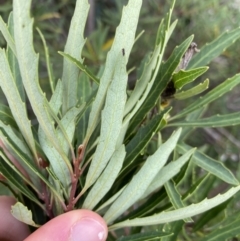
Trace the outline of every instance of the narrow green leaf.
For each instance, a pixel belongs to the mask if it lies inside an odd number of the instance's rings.
[[[159,71],[160,65],[162,61],[164,51],[168,40],[172,33],[172,32],[176,25],[177,21],[175,21],[170,27],[168,26],[165,32],[164,38],[163,42],[156,46],[153,54],[151,59],[146,64],[143,71],[142,75],[139,80],[136,84],[135,87],[126,104],[124,115],[127,115],[124,121],[123,128],[122,126],[121,136],[120,140],[123,140],[130,122],[133,117],[142,106],[144,102],[147,98],[149,94],[156,79],[156,77]],[[168,19],[170,22],[172,8],[171,10],[170,8],[169,19]],[[128,138],[131,133],[131,131],[129,131],[127,136],[126,137],[127,140]]]
[[[174,85],[176,89],[180,89],[185,85],[192,82],[193,81],[207,71],[209,67],[199,67],[199,68],[188,70],[180,70],[179,72],[175,73],[174,73],[172,78],[174,83]]]
[[[34,140],[31,128],[31,124],[27,116],[26,108],[25,103],[23,103],[17,88],[10,69],[5,52],[4,50],[0,49],[0,67],[1,65],[0,74],[0,85],[6,97],[12,113],[17,124],[22,134],[29,146],[36,160],[38,159],[35,144],[35,140]]]
[[[155,240],[159,241],[162,237],[170,236],[171,234],[170,232],[166,232],[152,231],[153,232],[148,232],[137,234],[132,235],[125,237],[118,238],[116,241],[150,241]]]
[[[78,108],[74,107],[68,110],[67,112],[61,120],[59,120],[57,115],[58,111],[59,103],[55,101],[59,100],[58,96],[63,93],[61,92],[59,93],[55,91],[50,101],[50,107],[47,102],[45,107],[49,110],[48,111],[53,118],[56,122],[58,124],[56,132],[63,151],[65,154],[65,156],[68,156],[69,149],[71,150],[72,158],[73,161],[75,158],[73,148],[71,143],[73,138],[74,133],[76,124],[75,125],[76,119],[76,117],[81,114],[81,113],[84,109],[84,104],[83,104]],[[70,172],[71,172],[71,165],[67,162],[68,167]],[[69,180],[70,182],[70,178],[69,176]]]
[[[26,96],[20,72],[18,61],[16,57],[16,55],[8,45],[7,48],[6,52],[8,60],[9,65],[11,69],[11,71],[19,93],[23,102],[26,102]],[[13,39],[14,35],[14,28],[13,19],[13,15],[14,14],[10,13],[8,21],[8,29]]]
[[[41,179],[49,188],[52,192],[53,194],[63,206],[65,206],[61,197],[55,189],[48,181],[42,173],[37,169],[33,163],[33,159],[31,155],[23,143],[15,133],[16,132],[13,132],[9,126],[5,126],[4,124],[0,122],[4,135],[0,132],[1,136],[1,139],[8,149],[10,148],[11,152],[17,160],[24,168],[24,170],[28,173],[30,178],[31,178],[31,181],[25,180],[36,192],[37,194],[40,189],[41,185],[39,179]],[[0,153],[4,159],[14,171],[18,172],[19,170],[12,165],[5,156],[4,152]],[[23,181],[25,177],[20,173],[18,174],[22,177]],[[14,178],[14,175],[11,176]],[[38,178],[35,177],[37,176]]]
[[[119,172],[120,171],[126,154],[124,145],[121,145],[113,154],[113,155],[107,166],[97,181],[91,189],[84,202],[82,207],[88,209],[92,210],[96,205],[104,196],[110,189],[115,181],[116,178]]]
[[[175,147],[181,132],[181,129],[179,129],[162,145],[159,148],[153,155],[149,157],[141,168],[138,172],[133,178],[118,198],[111,206],[105,214],[104,218],[108,224],[113,222],[117,218],[139,199],[140,199],[154,178],[167,161],[169,156]]]
[[[141,107],[132,119],[129,128],[128,132],[131,133],[142,121],[147,113],[154,107],[162,92],[163,92],[167,85],[170,80],[173,73],[177,67],[183,55],[186,51],[191,42],[192,42],[193,36],[190,36],[189,38],[184,41],[181,45],[175,48],[173,52],[169,58],[166,62],[161,64],[159,71],[151,89],[146,99],[142,105],[141,106]]]
[[[166,182],[172,178],[179,172],[182,167],[190,158],[194,152],[195,150],[195,148],[192,149],[184,153],[180,158],[175,161],[173,161],[168,164],[161,169],[159,173],[153,180],[146,191],[142,197],[143,198],[147,196],[151,193],[163,186]]]
[[[197,95],[201,93],[207,89],[209,84],[209,80],[207,79],[202,83],[201,83],[194,87],[188,90],[177,93],[174,96],[175,98],[180,100],[192,97],[193,96]]]
[[[29,149],[26,145],[26,142],[21,138],[21,134],[16,130],[15,130],[10,126],[9,125],[4,123],[1,120],[0,123],[0,128],[9,141],[13,142],[15,146],[18,146],[25,155],[27,155],[31,161],[32,165],[34,162],[33,157]]]
[[[123,167],[119,176],[119,178],[124,177],[127,172],[128,172],[132,165],[134,165],[134,161],[141,152],[146,146],[157,131],[158,130],[164,116],[170,110],[168,109],[167,111],[167,109],[160,113],[162,114],[157,115],[151,120],[149,122],[146,126],[140,128],[136,134],[130,141],[127,145],[126,148],[126,152],[127,152]]]
[[[7,159],[7,158],[4,154],[0,152],[0,155],[3,159],[0,160],[0,169],[1,175],[3,175],[7,180],[12,185],[19,191],[24,195],[41,207],[44,211],[45,209],[43,205],[42,205],[33,193],[27,186],[24,182],[26,180],[24,176],[20,174],[20,173],[10,162],[6,161]]]
[[[61,182],[62,184],[66,189],[67,190],[69,190],[70,185],[71,181],[71,174],[69,168],[67,168],[63,159],[59,152],[56,150],[43,131],[42,128],[39,128],[38,133],[39,142],[43,150],[51,165],[51,167],[55,174]]]
[[[206,185],[207,187],[209,183],[211,185],[214,180],[216,179],[215,176],[211,176],[211,174],[209,173],[205,175],[197,180],[196,181],[196,182],[191,185],[191,186],[183,196],[183,200],[187,200],[191,197],[194,197],[194,195],[199,197],[199,191],[202,188],[206,190],[207,190]],[[212,177],[214,178],[209,178]],[[200,195],[203,196],[205,195]]]
[[[175,5],[176,0],[173,0],[172,4],[169,10],[169,13],[167,14],[166,21],[166,25],[167,29],[169,29],[172,15],[173,9]]]
[[[78,88],[79,86],[78,95],[79,97],[80,95],[80,103],[82,103],[87,102],[89,97],[93,91],[91,85],[89,78],[84,74],[82,74],[79,79],[79,83]],[[90,107],[88,106],[85,111],[78,124],[76,130],[77,146],[83,143],[84,138],[86,135],[88,120],[90,112]],[[87,107],[87,104],[86,105]]]
[[[68,155],[69,153],[69,148],[72,147],[71,143],[73,140],[76,124],[76,119],[82,109],[82,107],[78,108],[74,107],[70,109],[69,109],[60,121],[62,128],[58,127],[56,131],[57,131],[57,135],[62,147],[65,154]],[[65,134],[61,131],[64,130]],[[67,140],[66,138],[67,136]]]
[[[21,203],[19,202],[18,202],[12,206],[11,207],[11,212],[14,217],[18,220],[26,224],[36,227],[40,227],[41,226],[37,224],[33,221],[32,216],[32,212],[28,210],[28,208]]]
[[[226,216],[224,220],[222,220],[221,225],[223,226],[231,224],[235,222],[235,221],[240,219],[240,214],[239,212],[235,212],[233,209],[233,213],[231,210],[229,213],[226,213]],[[238,196],[240,195],[237,195],[235,196],[233,201],[238,199]]]
[[[155,45],[156,46],[164,42],[165,25],[165,20],[166,19],[162,18],[161,22],[160,22],[156,36]]]
[[[120,222],[124,220],[132,219],[136,218],[143,217],[150,215],[154,213],[154,215],[157,211],[160,205],[162,205],[164,206],[160,208],[162,212],[162,208],[163,209],[165,210],[171,208],[172,206],[169,202],[166,204],[167,193],[166,193],[165,189],[163,189],[159,191],[154,193],[148,197],[142,205],[138,206],[135,210],[130,212],[128,215],[124,215],[124,217],[121,217],[118,222]]]
[[[14,40],[11,35],[8,29],[6,24],[3,20],[1,16],[0,17],[0,30],[2,33],[8,45],[11,49],[15,55],[16,57],[16,50]]]
[[[227,80],[220,84],[212,90],[199,99],[195,101],[184,109],[178,114],[172,117],[171,120],[179,118],[184,116],[185,115],[194,111],[205,106],[231,90],[233,88],[240,83],[240,74],[238,74],[228,79]]]
[[[191,121],[201,118],[203,116],[207,109],[207,106],[204,107],[192,112],[186,116],[185,120],[187,121]],[[193,131],[194,133],[194,129],[190,127],[184,127],[182,131],[181,138],[182,141],[186,140]],[[169,122],[168,125],[171,125],[171,122]]]
[[[205,237],[199,240],[200,241],[223,241],[228,240],[237,236],[240,234],[240,230],[239,227],[240,223],[240,219],[237,219],[236,221],[229,224],[223,227],[222,227],[215,229],[214,230],[214,231],[209,234],[204,236]]]
[[[0,120],[4,123],[11,126],[12,127],[16,129],[18,128],[14,118],[13,117],[11,111],[9,107],[2,104],[0,104]]]
[[[178,238],[179,232],[180,234],[184,225],[184,222],[182,221],[175,221],[177,222],[173,222],[165,224],[163,229],[167,232],[172,232],[173,234],[173,235],[166,237],[164,237],[160,240],[163,241],[176,241]]]
[[[99,207],[96,211],[97,212],[101,212],[101,210],[102,210],[114,202],[120,195],[126,187],[125,185],[123,188],[122,188],[116,193],[108,200]]]
[[[46,169],[49,175],[48,180],[49,178],[49,181],[54,187],[59,194],[60,196],[61,194],[62,199],[64,199],[63,196],[67,197],[69,195],[66,192],[65,188],[63,186],[55,174],[50,168],[46,167]],[[64,211],[61,205],[61,204],[55,196],[53,196],[54,201],[54,210],[56,210],[57,215],[59,215],[63,213]]]
[[[127,5],[123,7],[121,22],[117,28],[113,43],[111,49],[107,55],[106,64],[103,75],[101,77],[97,95],[92,107],[91,113],[90,114],[88,128],[85,141],[87,142],[95,128],[97,124],[102,110],[102,106],[104,105],[107,89],[112,79],[114,72],[117,67],[116,64],[118,61],[118,57],[119,53],[122,53],[123,48],[125,53],[126,64],[127,64],[130,53],[135,40],[135,34],[139,17],[139,15],[142,3],[142,0],[130,0]]]
[[[48,75],[50,87],[53,94],[55,87],[54,80],[53,71],[50,61],[49,51],[43,34],[42,33],[38,27],[37,30],[40,36],[44,47],[45,55],[46,62]]]
[[[235,42],[240,36],[240,28],[237,28],[229,32],[226,32],[221,35],[210,43],[205,45],[206,46],[202,47],[200,52],[194,56],[188,66],[189,69],[198,67],[206,65],[212,60],[216,57],[220,55],[223,51]]]
[[[72,144],[73,137],[75,130],[77,118],[80,114],[81,115],[84,110],[85,103],[83,104],[78,108],[74,107],[68,110],[64,117],[60,120],[55,112],[52,108],[52,102],[55,99],[51,99],[50,102],[50,107],[47,102],[45,107],[49,110],[48,111],[53,118],[56,122],[58,124],[56,133],[57,133],[59,141],[61,145],[62,149],[66,156],[68,156],[69,148],[72,156],[72,160],[75,160],[75,156]],[[70,171],[71,173],[71,165],[67,165]],[[70,181],[70,176],[69,179]]]
[[[27,166],[23,168],[26,170],[29,168],[34,174],[34,180],[32,180],[32,184],[30,181],[29,185],[34,189],[37,189],[35,188],[39,186],[34,184],[36,183],[34,182],[39,181],[36,177],[36,176],[40,178],[49,188],[52,192],[53,194],[59,201],[62,205],[64,204],[62,199],[61,197],[55,189],[49,182],[43,174],[32,164],[32,160],[25,154],[21,148],[22,147],[15,144],[17,143],[12,142],[10,138],[7,138],[8,142],[6,142],[9,147],[13,150],[14,155],[16,155],[18,161],[22,160],[21,161]],[[18,172],[18,168],[17,170],[13,165],[11,166],[14,171]],[[6,157],[5,160],[10,166],[10,163]],[[1,153],[0,151],[0,153],[3,157],[4,153],[3,152]],[[1,135],[2,140],[3,139],[3,135]],[[30,177],[32,174],[29,172],[27,173],[30,173]],[[38,192],[38,190],[34,190],[37,192]]]
[[[21,73],[23,82],[25,89],[35,115],[40,125],[52,146],[54,146],[58,152],[61,156],[62,165],[67,169],[71,168],[69,161],[67,157],[64,153],[58,141],[55,131],[52,119],[49,115],[48,111],[50,107],[46,109],[46,98],[41,89],[39,85],[38,74],[38,55],[34,52],[33,43],[33,31],[32,27],[33,23],[33,19],[30,18],[30,10],[31,0],[17,0],[13,2],[14,30],[16,48],[17,52],[17,56],[19,63]]]
[[[162,19],[162,20],[159,26],[157,34],[155,46],[160,44],[162,45],[162,49],[164,50],[169,39],[172,34],[172,33],[176,26],[177,22],[177,20],[175,20],[170,26],[172,14],[175,3],[175,0],[174,0],[169,11],[166,15],[166,19]]]
[[[222,162],[217,161],[206,155],[198,151],[197,150],[193,156],[193,161],[199,166],[205,170],[211,173],[219,178],[224,181],[230,184],[234,185],[238,185],[239,183],[230,170],[225,167]],[[177,151],[180,153],[184,153],[190,149],[192,148],[186,144],[182,143],[177,146]]]
[[[177,190],[173,182],[173,181],[170,180],[164,184],[166,191],[171,202],[174,208],[177,209],[185,207],[185,206],[182,200],[181,201],[181,196],[179,192]],[[185,222],[192,222],[194,221],[190,218],[186,218],[185,220],[184,218]]]
[[[224,202],[230,198],[240,190],[240,186],[239,186],[232,188],[223,194],[219,194],[213,198],[209,199],[206,199],[196,204],[192,204],[189,206],[176,210],[164,212],[147,217],[142,218],[138,218],[117,223],[109,227],[109,230],[113,230],[124,227],[128,226],[142,226],[157,225],[162,223],[166,223],[175,221],[180,220],[194,216],[204,212]]]
[[[240,112],[236,112],[234,113],[223,115],[215,115],[207,118],[203,118],[198,120],[185,121],[181,122],[169,123],[169,126],[188,127],[195,127],[193,128],[200,127],[222,127],[238,125],[240,124]]]
[[[78,94],[80,97],[80,101],[79,99],[80,104],[81,104],[87,101],[90,95],[92,94],[94,87],[92,87],[92,84],[90,80],[87,75],[85,75],[84,73],[80,75],[79,80],[79,85]]]
[[[104,110],[103,108],[102,115],[101,130],[100,132],[99,143],[96,150],[87,175],[84,190],[85,190],[93,184],[99,176],[105,167],[109,160],[115,150],[119,135],[122,127],[122,123],[125,103],[126,101],[126,94],[127,80],[128,78],[126,70],[126,64],[124,56],[122,56],[122,52],[120,52],[113,78],[112,82],[108,90]]]
[[[8,154],[21,166],[28,175],[30,179],[30,181],[29,186],[33,185],[33,189],[37,192],[36,188],[37,189],[40,189],[41,185],[40,181],[36,176],[34,172],[26,165],[26,162],[31,162],[32,165],[36,166],[36,164],[34,161],[33,155],[32,155],[27,147],[25,142],[20,138],[19,139],[20,134],[7,125],[4,125],[1,121],[0,123],[0,138],[4,145],[4,150],[6,155]],[[18,152],[19,148],[21,151],[21,153]]]
[[[152,57],[149,61],[144,67],[143,73],[139,80],[136,84],[134,89],[127,102],[125,110],[125,114],[130,113],[125,119],[129,118],[128,119],[127,125],[129,125],[130,119],[131,121],[133,115],[142,107],[142,104],[147,98],[152,89],[154,83],[159,72],[160,65],[162,61],[163,56],[166,45],[176,25],[177,21],[173,22],[170,27],[168,25],[164,31],[164,35],[156,47],[153,53]],[[172,8],[170,11],[168,21],[170,21]],[[131,112],[129,111],[133,108]],[[163,28],[165,27],[164,25]]]
[[[233,199],[228,199],[227,201],[223,203],[208,211],[198,219],[195,223],[193,228],[193,232],[195,232],[201,229],[204,225],[208,224],[211,220],[215,218],[220,214],[225,211],[228,205],[232,200]]]
[[[74,64],[82,71],[91,79],[98,85],[99,85],[99,81],[100,82],[98,78],[92,73],[91,72],[87,67],[88,66],[86,66],[75,58],[70,55],[60,51],[58,51],[58,53],[69,60]]]
[[[153,53],[152,54],[151,58],[145,63],[143,70],[143,72],[139,80],[136,82],[135,87],[127,101],[124,114],[128,114],[140,98],[147,87],[149,81],[151,80],[152,84],[154,80],[154,78],[152,78],[152,72],[156,67],[156,63],[157,65],[158,58],[162,58],[163,57],[158,55],[160,55],[160,50],[161,50],[160,46],[156,46]]]
[[[57,84],[54,90],[50,100],[50,103],[49,103],[53,111],[56,115],[59,113],[60,108],[62,104],[62,98],[63,90],[62,81],[60,80],[58,80]]]
[[[87,0],[77,0],[73,16],[72,18],[68,36],[64,51],[64,53],[68,54],[75,58],[81,62],[83,61],[81,57],[81,53],[86,40],[84,38],[84,32],[85,26],[87,19],[90,6]],[[72,107],[76,106],[77,102],[77,87],[79,71],[78,67],[72,63],[72,62],[65,58],[64,60],[63,69],[62,82],[63,80],[63,104],[62,109],[64,114]]]
[[[66,190],[69,190],[69,186],[71,182],[71,177],[68,167],[67,169],[61,155],[51,143],[48,139],[40,125],[38,132],[38,136],[40,144],[44,152],[48,159],[51,164],[51,168]],[[50,101],[50,105],[52,109],[56,116],[57,115],[60,109],[62,102],[62,92],[63,94],[62,86],[62,82],[59,80],[52,96]],[[67,155],[69,145],[67,143],[67,148],[66,145],[62,147],[65,154]],[[65,138],[59,139],[60,144],[61,143],[65,143]],[[59,136],[60,136],[60,132],[58,129],[58,135]]]

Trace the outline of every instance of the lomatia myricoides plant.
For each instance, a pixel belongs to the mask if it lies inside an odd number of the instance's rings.
[[[34,51],[33,28],[33,20],[30,16],[31,0],[13,0],[13,10],[6,25],[0,18],[0,29],[7,43],[6,49],[0,49],[0,85],[7,101],[6,105],[1,103],[0,128],[0,178],[1,182],[6,185],[18,201],[12,208],[12,214],[23,222],[37,227],[60,214],[74,209],[83,208],[96,211],[106,220],[110,231],[126,227],[159,225],[166,232],[158,231],[130,236],[132,240],[146,240],[151,237],[166,237],[162,240],[175,240],[181,229],[174,229],[179,225],[183,226],[185,222],[179,221],[192,222],[192,217],[211,209],[225,202],[240,190],[239,183],[233,173],[222,164],[184,142],[194,128],[239,125],[239,112],[223,115],[215,115],[205,118],[203,114],[209,104],[239,84],[240,78],[238,74],[228,79],[208,92],[209,79],[187,88],[188,84],[196,80],[208,70],[207,64],[240,37],[240,28],[224,33],[214,41],[200,48],[191,35],[174,49],[169,58],[165,59],[164,53],[169,39],[177,23],[171,19],[174,3],[165,18],[161,21],[156,34],[155,46],[143,61],[133,90],[128,90],[128,61],[136,36],[136,31],[142,0],[132,0],[123,8],[121,21],[117,29],[112,46],[107,55],[103,73],[99,76],[92,72],[84,63],[81,53],[85,45],[84,30],[89,8],[88,0],[77,0],[64,51],[58,51],[63,59],[62,78],[56,79],[53,72],[47,44],[40,29],[36,29],[41,36],[45,52],[51,95],[48,99],[40,87],[39,72],[39,55]],[[212,175],[233,187],[224,193],[208,199],[202,199],[193,204],[192,198]],[[207,173],[186,188],[181,196],[182,186],[192,168],[201,168]],[[172,115],[171,99],[181,101],[198,95],[179,111]],[[169,127],[176,127],[172,134],[163,138],[161,134]],[[174,237],[166,236],[174,232]],[[30,111],[34,117],[30,119]],[[149,149],[150,145],[152,150],[150,155]]]

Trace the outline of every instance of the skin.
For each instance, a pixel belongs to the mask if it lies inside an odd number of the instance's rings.
[[[53,219],[35,231],[34,233],[30,234],[28,227],[23,223],[17,220],[11,215],[10,210],[12,205],[16,202],[14,198],[6,196],[1,196],[0,199],[0,241],[43,241],[51,240],[52,241],[105,241],[107,238],[107,226],[103,218],[96,213],[89,210],[75,210],[61,215]]]

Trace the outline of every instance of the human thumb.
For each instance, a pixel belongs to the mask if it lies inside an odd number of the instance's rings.
[[[105,222],[102,217],[93,211],[87,210],[81,209],[83,210],[76,210],[68,212],[57,217],[49,221],[49,222],[42,226],[23,241],[50,241],[48,240],[55,241],[105,241],[107,237],[107,226]]]

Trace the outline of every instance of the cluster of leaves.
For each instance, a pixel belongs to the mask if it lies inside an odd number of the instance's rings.
[[[171,115],[171,108],[162,108],[161,96],[172,81],[175,89],[174,97],[181,99],[189,98],[202,92],[208,87],[208,80],[186,90],[185,86],[192,82],[207,70],[206,65],[240,37],[240,29],[235,29],[230,32],[222,34],[219,38],[204,47],[191,59],[187,70],[180,68],[193,41],[193,36],[189,37],[173,50],[169,58],[164,63],[163,59],[168,42],[178,21],[171,23],[172,7],[159,26],[153,51],[144,58],[134,90],[127,92],[128,74],[127,65],[133,45],[142,2],[138,0],[130,0],[127,6],[123,9],[121,21],[118,27],[110,50],[107,56],[104,70],[100,77],[94,75],[83,62],[81,55],[85,42],[83,35],[89,7],[88,0],[77,1],[64,51],[59,53],[64,57],[62,79],[55,82],[47,45],[41,30],[37,29],[44,45],[49,84],[52,94],[49,101],[41,89],[38,72],[39,56],[35,53],[33,43],[33,21],[30,17],[31,0],[13,1],[13,10],[6,25],[0,18],[0,29],[7,43],[7,50],[0,49],[0,84],[9,105],[1,105],[0,128],[0,144],[1,148],[0,181],[9,188],[19,201],[11,210],[14,216],[31,225],[38,226],[33,220],[40,224],[64,212],[77,208],[84,208],[94,210],[103,216],[111,231],[125,227],[142,227],[139,229],[132,229],[132,233],[141,231],[143,226],[160,225],[161,231],[153,231],[121,238],[117,240],[144,240],[161,238],[165,241],[176,240],[185,222],[192,222],[192,217],[215,207],[215,213],[225,209],[231,197],[240,190],[239,183],[231,171],[222,164],[183,142],[192,131],[194,127],[216,127],[240,124],[239,112],[220,116],[214,115],[207,118],[201,117],[209,104],[236,86],[240,83],[240,75],[236,75],[228,79],[176,114]],[[218,228],[203,239],[195,234],[194,240],[225,239],[239,234],[238,227],[239,217],[228,215],[222,224],[224,228]],[[216,178],[234,187],[210,199],[206,199],[209,190],[213,187]],[[205,171],[202,176],[196,175],[190,186],[185,186],[185,180],[197,166]],[[194,231],[202,228],[204,223],[211,221],[215,215],[212,209],[209,214],[194,225]],[[160,135],[168,127],[180,127],[168,138],[163,142]],[[31,106],[37,125],[30,121],[27,110],[27,103]],[[200,188],[204,188],[203,196],[198,194]],[[27,211],[24,203],[32,212]],[[148,154],[150,145],[152,154]],[[109,234],[109,240],[115,239]],[[184,189],[183,197],[179,194]]]
[[[173,18],[179,20],[177,25],[168,44],[165,54],[166,59],[171,53],[173,48],[179,43],[179,39],[184,39],[194,32],[194,40],[200,49],[207,43],[218,37],[223,32],[227,30],[230,31],[239,26],[239,10],[237,1],[229,2],[225,2],[213,0],[199,2],[190,0],[184,0],[182,1],[177,1],[173,13]],[[238,153],[240,136],[237,126],[232,126],[225,128],[217,128],[206,131],[197,131],[198,139],[189,136],[188,141],[198,146],[210,144],[212,146],[207,151],[207,153],[217,159],[227,161],[227,165],[234,171],[237,167],[236,160],[239,160]],[[138,66],[139,60],[139,56],[144,56],[149,49],[151,49],[154,44],[155,29],[157,28],[159,17],[163,17],[172,3],[165,0],[149,0],[143,2],[138,29],[139,32],[144,29],[144,33],[138,41],[137,46],[133,49],[133,53],[130,60],[129,66]],[[228,77],[239,71],[239,64],[240,59],[238,54],[240,45],[239,39],[235,44],[226,49],[218,56],[209,63],[209,69],[198,81],[209,78],[211,81],[210,89],[222,82]],[[211,113],[218,113],[225,114],[230,112],[239,110],[239,101],[238,94],[240,90],[238,85],[234,90],[210,104],[205,116],[213,115]],[[110,1],[115,4],[115,9],[105,9],[104,14],[102,18],[108,27],[110,26],[110,32],[113,32],[120,18],[123,1]],[[190,103],[188,99],[183,101],[175,101],[171,104],[174,106],[174,114]]]

